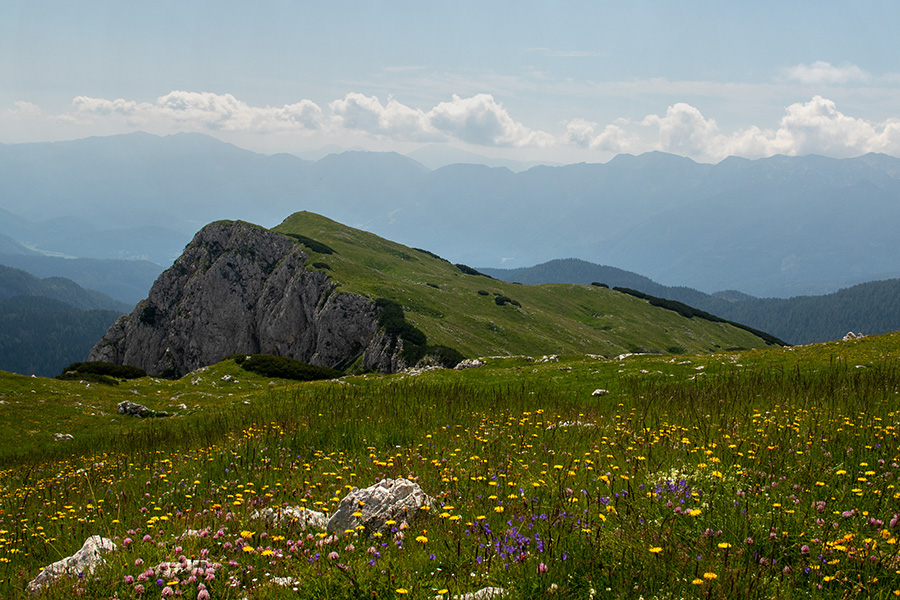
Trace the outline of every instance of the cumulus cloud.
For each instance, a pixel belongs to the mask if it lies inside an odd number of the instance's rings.
[[[406,140],[429,141],[454,139],[477,145],[514,147],[541,146],[553,143],[554,139],[550,134],[533,130],[514,120],[502,105],[489,94],[479,94],[465,99],[454,95],[450,101],[441,102],[427,112],[404,105],[391,98],[384,104],[375,96],[370,97],[357,93],[348,93],[344,98],[330,103],[329,107],[342,127],[364,131],[375,135],[388,136]]]
[[[73,106],[77,113],[111,117],[121,117],[135,123],[166,123],[198,129],[265,132],[289,129],[317,129],[323,125],[324,116],[320,106],[309,100],[302,100],[298,103],[276,107],[257,107],[251,106],[229,94],[218,94],[207,92],[173,91],[157,98],[152,104],[122,99],[112,100],[80,96],[73,99]]]
[[[839,66],[835,66],[828,62],[822,61],[816,61],[810,64],[800,64],[785,69],[785,74],[788,79],[805,84],[843,84],[858,81],[866,81],[870,79],[870,75],[859,67],[852,64],[846,64]]]
[[[340,125],[347,128],[365,131],[373,134],[409,140],[424,141],[436,141],[444,138],[430,124],[427,115],[421,110],[408,107],[390,97],[384,106],[376,96],[368,97],[359,93],[349,93],[342,99],[334,101],[328,106],[337,118]]]
[[[110,99],[81,96],[74,98],[71,111],[50,115],[33,103],[21,101],[0,112],[3,131],[47,133],[65,126],[72,132],[121,131],[140,129],[153,132],[204,131],[221,133],[224,137],[293,140],[300,134],[325,142],[366,143],[364,137],[385,149],[412,142],[459,142],[476,145],[537,152],[548,151],[585,160],[599,159],[620,153],[637,154],[658,149],[704,161],[717,161],[732,155],[756,158],[777,154],[796,155],[816,153],[840,158],[876,151],[900,156],[900,117],[878,123],[843,113],[834,101],[820,95],[787,106],[783,116],[771,125],[755,124],[724,132],[715,119],[685,101],[673,103],[663,112],[636,119],[620,118],[604,124],[578,117],[568,120],[556,136],[516,120],[502,103],[489,94],[458,96],[425,108],[410,107],[389,96],[385,101],[353,91],[323,107],[309,99],[279,106],[253,106],[229,94],[175,90],[148,102],[121,98]]]
[[[897,154],[900,149],[900,119],[892,119],[880,124],[849,116],[841,112],[834,101],[817,95],[810,100],[789,105],[776,127],[764,128],[754,125],[729,133],[723,132],[713,118],[707,118],[697,108],[685,103],[677,103],[669,107],[664,115],[648,115],[639,121],[620,120],[603,128],[599,124],[575,118],[568,123],[564,138],[569,145],[613,152],[638,152],[657,150],[688,156],[700,160],[718,160],[732,155],[754,158],[783,154],[790,155],[821,154],[836,157],[853,156],[870,152]]]
[[[503,146],[540,146],[549,145],[553,140],[552,136],[543,132],[532,130],[514,120],[502,106],[489,94],[479,94],[465,99],[453,94],[452,101],[439,103],[428,114],[429,121],[437,129],[460,140],[473,144]]]

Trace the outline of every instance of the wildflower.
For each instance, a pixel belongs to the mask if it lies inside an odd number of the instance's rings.
[[[660,547],[651,547],[648,551],[654,554],[658,554],[662,552],[662,548]]]
[[[424,535],[420,535],[415,538],[415,541],[424,544],[428,542],[428,538]]]
[[[718,577],[716,573],[712,572],[705,572],[703,576],[704,580],[714,580]]]
[[[731,546],[731,544],[727,542],[722,542],[718,544],[718,548],[723,549],[729,549]]]
[[[398,588],[397,590],[396,588],[396,593],[399,594],[404,595],[409,593],[407,589],[403,588]]]
[[[546,574],[549,570],[546,564],[542,562],[537,566],[537,573],[540,574]]]

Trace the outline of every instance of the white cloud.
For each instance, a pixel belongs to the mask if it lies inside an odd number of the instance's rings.
[[[349,93],[342,99],[331,102],[329,106],[339,125],[346,128],[365,131],[369,133],[409,140],[424,141],[437,141],[444,138],[430,124],[427,116],[422,110],[409,108],[390,97],[384,106],[376,96],[368,97],[358,93]]]
[[[507,147],[544,146],[555,142],[550,134],[530,129],[513,119],[503,107],[490,94],[479,94],[466,98],[454,95],[450,101],[440,103],[427,112],[406,106],[391,98],[384,104],[375,96],[368,97],[358,93],[349,93],[342,99],[331,102],[329,106],[339,126],[381,136],[388,136],[403,140],[432,141],[453,139],[477,145]]]
[[[454,95],[451,101],[440,103],[427,113],[431,124],[437,129],[462,141],[474,144],[500,146],[545,146],[553,143],[553,137],[547,133],[530,129],[513,119],[503,107],[489,94],[478,94],[469,98],[464,98]]]
[[[650,114],[638,119],[619,118],[605,124],[578,117],[567,121],[556,136],[517,121],[492,94],[477,94],[467,97],[454,96],[429,108],[412,108],[389,96],[383,103],[378,97],[352,92],[322,107],[309,99],[280,106],[253,106],[228,94],[176,90],[148,102],[80,96],[73,100],[71,110],[55,115],[30,102],[20,101],[0,113],[0,122],[7,139],[55,139],[60,139],[60,132],[87,135],[142,130],[158,133],[178,131],[206,131],[235,142],[256,140],[253,144],[281,145],[282,149],[299,148],[301,139],[318,144],[339,143],[385,149],[410,149],[423,142],[461,143],[527,153],[530,160],[604,160],[615,154],[659,150],[684,155],[700,161],[717,161],[732,155],[756,158],[780,154],[794,155],[813,154],[842,157],[877,151],[900,156],[900,117],[875,122],[843,113],[834,100],[819,95],[787,106],[782,117],[770,125],[759,123],[725,132],[715,118],[703,114],[699,108],[684,102],[672,103],[662,114]]]
[[[207,92],[173,91],[157,98],[155,103],[144,103],[122,99],[111,100],[81,96],[75,98],[72,103],[77,113],[111,117],[122,117],[135,124],[156,124],[180,126],[203,130],[272,132],[287,129],[317,129],[323,125],[323,114],[321,108],[312,101],[306,100],[280,107],[253,107],[229,94],[218,94]]]
[[[705,117],[698,108],[685,103],[677,103],[669,107],[664,115],[648,115],[640,121],[619,120],[601,129],[598,124],[580,119],[570,121],[563,139],[569,145],[611,152],[641,152],[657,150],[679,154],[703,161],[716,161],[732,155],[757,158],[779,154],[794,155],[819,154],[836,157],[854,156],[870,152],[883,152],[897,155],[900,150],[900,119],[891,119],[880,124],[849,116],[839,111],[834,101],[815,95],[810,101],[791,104],[775,128],[763,128],[753,125],[729,134],[722,132],[714,119]]]
[[[685,103],[677,103],[667,108],[666,116],[649,115],[643,120],[642,125],[657,128],[659,143],[658,149],[668,152],[690,156],[701,156],[709,152],[710,147],[715,145],[721,135],[714,119],[706,119],[697,108]]]
[[[858,81],[866,81],[870,80],[870,75],[858,66],[851,64],[846,64],[839,66],[835,66],[828,62],[822,61],[817,61],[810,64],[801,64],[785,69],[785,74],[788,79],[805,84],[843,84]]]

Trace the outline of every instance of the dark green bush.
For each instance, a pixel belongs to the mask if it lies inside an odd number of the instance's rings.
[[[89,362],[77,362],[72,364],[64,369],[58,378],[62,379],[69,374],[73,374],[73,379],[86,379],[85,375],[95,375],[108,377],[118,379],[134,379],[147,376],[147,373],[142,369],[128,365],[119,365],[111,363],[99,361],[93,361]]]
[[[139,322],[149,326],[154,326],[158,321],[162,313],[153,305],[148,303],[143,308],[139,316]]]
[[[594,286],[608,289],[609,287],[606,283],[596,282],[592,282],[591,285]]]
[[[119,381],[111,377],[94,373],[80,373],[69,371],[71,372],[65,372],[55,378],[59,380],[67,380],[84,381],[107,385],[119,385]]]
[[[494,279],[490,276],[480,272],[475,269],[463,264],[454,264],[458,269],[465,274],[485,277],[490,279]]]
[[[431,346],[427,345],[427,336],[420,330],[410,323],[406,321],[402,307],[394,301],[381,298],[375,300],[375,305],[379,309],[378,322],[388,335],[395,339],[391,346],[391,352],[395,347],[396,338],[403,341],[403,349],[400,356],[407,365],[413,366],[427,356],[433,357],[440,366],[453,367],[465,358],[454,349],[439,345]]]
[[[487,296],[491,294],[487,291],[483,290],[479,290],[478,289],[477,294],[484,296]]]
[[[506,296],[499,294],[495,294],[495,303],[499,306],[503,306],[507,304],[511,304],[518,307],[521,307],[521,304],[517,301],[513,300]]]
[[[335,254],[334,250],[325,244],[303,235],[291,233],[286,234],[286,235],[295,239],[299,242],[304,245],[312,251],[321,254],[327,254],[325,255]]]
[[[326,263],[322,262],[315,262],[311,264],[314,268],[318,269],[331,270],[330,266]]]
[[[327,379],[332,379],[342,376],[342,372],[331,368],[311,365],[291,358],[265,354],[255,354],[253,355],[234,355],[233,357],[243,369],[263,376],[300,381],[309,381]]]

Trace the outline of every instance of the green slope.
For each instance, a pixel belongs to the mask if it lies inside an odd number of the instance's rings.
[[[626,294],[595,286],[566,284],[520,285],[466,273],[451,263],[422,250],[413,249],[340,224],[313,213],[299,211],[272,230],[301,240],[312,255],[308,265],[325,270],[344,292],[356,293],[372,298],[388,298],[403,306],[408,320],[428,336],[428,343],[453,347],[468,357],[492,355],[591,353],[610,356],[626,352],[706,352],[729,348],[757,348],[766,346],[766,342],[754,334],[726,324],[696,318],[690,319]],[[500,305],[495,300],[498,294],[519,303]]]

